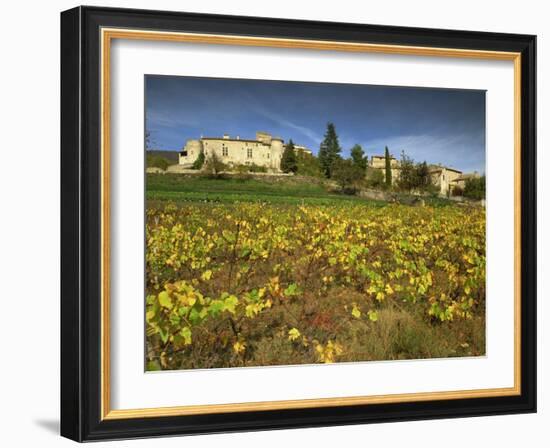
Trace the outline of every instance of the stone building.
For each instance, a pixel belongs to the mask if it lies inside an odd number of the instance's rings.
[[[179,164],[184,166],[191,167],[199,155],[202,150],[206,160],[214,154],[225,164],[229,166],[248,165],[254,165],[264,167],[273,172],[280,172],[280,164],[284,148],[284,140],[278,137],[274,137],[269,133],[257,131],[255,140],[246,139],[242,139],[238,136],[231,138],[228,134],[224,134],[223,137],[202,137],[197,140],[188,140],[183,149],[179,154]],[[302,147],[303,150],[312,153],[307,148]]]
[[[458,179],[462,177],[463,173],[458,170],[440,165],[431,165],[429,170],[433,185],[439,187],[439,191],[440,195],[448,196],[452,193],[452,189]]]
[[[313,154],[311,150],[306,147],[302,145],[296,145],[295,143],[294,147],[296,154],[299,154],[301,152],[304,154],[310,155],[311,156]]]
[[[469,179],[479,178],[480,177],[479,172],[475,171],[472,173],[466,174],[462,174],[462,175],[456,178],[451,181],[451,193],[454,188],[457,188],[461,190],[464,190],[466,183]]]
[[[465,175],[460,171],[453,168],[447,167],[440,165],[429,165],[429,172],[431,179],[433,185],[439,188],[439,195],[446,196],[452,194],[452,190],[457,186],[464,188],[465,179],[472,175]],[[370,157],[369,166],[371,168],[381,170],[385,177],[385,155],[376,155]],[[400,163],[395,157],[390,157],[390,165],[393,184],[398,183],[401,171]]]
[[[371,157],[368,166],[373,169],[377,169],[381,171],[385,177],[385,170],[386,164],[384,155],[375,155]],[[399,180],[400,174],[400,164],[398,160],[394,157],[390,155],[390,166],[391,170],[392,182],[394,184]]]

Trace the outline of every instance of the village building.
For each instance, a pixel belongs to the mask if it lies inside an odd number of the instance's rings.
[[[429,171],[430,177],[433,185],[439,189],[439,194],[443,196],[452,195],[453,189],[457,187],[464,189],[466,179],[476,174],[463,174],[460,170],[440,165],[429,165]],[[375,155],[370,158],[368,167],[380,170],[385,174],[386,160],[384,155]],[[390,166],[392,179],[392,183],[398,183],[400,176],[400,162],[394,157],[390,155]]]
[[[301,153],[309,155],[313,155],[312,151],[306,147],[302,145],[296,145],[295,143],[294,148],[295,152],[297,155]]]
[[[270,134],[266,132],[258,131],[254,140],[248,139],[242,139],[238,136],[233,138],[226,134],[221,137],[202,137],[196,140],[188,140],[179,155],[179,165],[185,167],[191,167],[201,152],[203,152],[206,160],[214,154],[225,164],[231,167],[242,165],[254,165],[267,168],[270,172],[280,172],[280,165],[284,149],[284,142],[282,138],[274,137]],[[306,153],[312,154],[307,147],[297,145],[294,149],[298,148]]]
[[[198,139],[188,140],[178,156],[178,166],[183,169],[192,167],[202,151],[206,160],[214,154],[228,167],[251,166],[265,167],[271,173],[281,173],[280,164],[285,147],[283,139],[262,131],[257,131],[255,139],[242,139],[238,136],[233,138],[226,133],[221,137],[202,137]],[[479,173],[465,174],[459,170],[440,165],[429,165],[429,174],[433,185],[438,188],[440,195],[447,196],[452,195],[454,189],[463,190],[468,179],[474,177],[479,177]],[[386,159],[384,155],[372,155],[368,163],[369,168],[379,170],[385,174],[386,164]],[[395,185],[399,181],[401,169],[399,160],[390,155],[390,166],[392,181]],[[295,153],[312,155],[312,151],[304,146],[294,144]]]
[[[375,155],[371,157],[368,166],[373,169],[377,169],[382,171],[385,177],[386,159],[384,155]],[[399,179],[400,175],[400,164],[398,160],[394,157],[390,155],[390,167],[392,179],[392,183],[396,183]]]
[[[467,174],[462,174],[462,175],[456,178],[451,181],[451,193],[456,188],[461,190],[464,191],[464,189],[468,180],[481,177],[477,171],[473,171],[475,172]]]
[[[439,194],[446,196],[452,195],[452,191],[453,187],[457,185],[456,183],[463,175],[462,171],[440,165],[430,165],[429,171],[433,185],[439,188]]]

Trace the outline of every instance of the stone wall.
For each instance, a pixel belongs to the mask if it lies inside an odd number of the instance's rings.
[[[265,167],[273,171],[280,171],[280,163],[284,149],[283,140],[272,138],[268,134],[258,133],[258,137],[263,141],[256,140],[221,138],[202,138],[199,140],[189,140],[179,158],[179,164],[188,167],[192,165],[202,151],[204,152],[206,160],[214,154],[224,163],[228,165],[255,165]]]

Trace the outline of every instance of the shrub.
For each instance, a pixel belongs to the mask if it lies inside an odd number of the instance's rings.
[[[479,177],[472,177],[466,180],[465,184],[464,193],[464,197],[471,199],[478,200],[485,199],[485,192],[486,182],[485,175]]]
[[[205,170],[210,174],[216,177],[218,177],[220,173],[226,169],[227,167],[214,152],[205,162]]]
[[[379,169],[372,168],[368,168],[367,171],[366,182],[369,187],[377,189],[385,188],[385,179],[383,171]]]
[[[147,167],[154,167],[159,168],[163,170],[166,170],[170,164],[168,160],[163,157],[148,153],[146,157],[146,163]]]
[[[192,169],[196,170],[200,170],[203,166],[205,161],[205,156],[203,151],[201,151],[192,166]]]
[[[464,192],[464,190],[459,186],[454,186],[456,187],[452,188],[451,195],[454,196],[463,196]]]
[[[249,173],[264,173],[268,172],[267,167],[261,166],[254,164],[249,165],[241,164],[231,165],[231,171],[238,173],[244,174]]]
[[[267,171],[267,167],[263,166],[261,166],[254,164],[250,164],[252,165],[247,166],[248,170],[248,172],[255,173],[266,173]]]
[[[347,194],[355,194],[355,188],[359,182],[364,178],[364,171],[350,160],[348,159],[337,159],[333,166],[332,177],[340,186],[343,192]]]
[[[299,149],[296,154],[297,162],[297,174],[301,175],[321,178],[325,177],[321,169],[320,163],[318,158],[311,154],[305,152],[301,149]]]
[[[402,151],[400,166],[400,175],[398,183],[399,188],[403,191],[411,192],[412,190],[425,191],[431,192],[432,182],[428,166],[426,162],[419,163],[415,163],[413,159],[409,157]]]

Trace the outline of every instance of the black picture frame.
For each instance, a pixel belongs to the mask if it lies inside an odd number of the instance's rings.
[[[536,36],[525,35],[324,22],[92,7],[78,7],[61,13],[61,422],[61,435],[79,441],[306,427],[536,412],[536,78]],[[308,408],[122,419],[101,419],[101,208],[100,33],[102,27],[329,41],[370,43],[423,47],[453,48],[521,53],[521,241],[521,394],[512,396]]]

